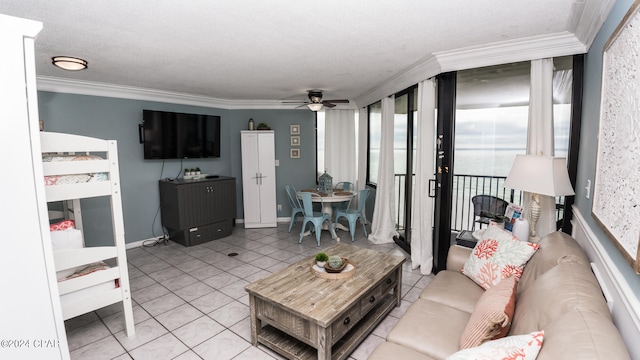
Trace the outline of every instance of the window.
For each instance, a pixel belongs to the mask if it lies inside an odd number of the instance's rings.
[[[521,192],[515,192],[512,199],[510,191],[504,189],[502,185],[511,168],[516,154],[526,154],[529,111],[530,74],[531,62],[521,62],[460,71],[457,74],[454,176],[453,182],[452,229],[457,230],[470,229],[473,222],[473,210],[469,204],[472,197],[479,194],[489,194],[503,199],[509,202],[522,203]],[[554,134],[555,156],[567,157],[571,111],[572,65],[572,56],[554,59],[553,90]]]

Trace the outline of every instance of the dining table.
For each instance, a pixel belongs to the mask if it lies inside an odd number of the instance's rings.
[[[312,196],[312,202],[317,203],[322,203],[322,212],[329,214],[330,220],[333,224],[334,220],[333,215],[333,205],[337,203],[347,202],[353,198],[357,193],[347,190],[335,189],[330,192],[323,192],[316,189],[303,189],[298,192],[297,196],[301,199],[301,192],[308,192],[317,194],[321,196]],[[323,230],[329,230],[333,238],[334,238],[339,242],[340,240],[333,226],[329,225],[329,226],[323,224]],[[336,228],[346,231],[350,229],[339,223],[336,223]],[[309,231],[305,232],[305,236],[309,235]]]

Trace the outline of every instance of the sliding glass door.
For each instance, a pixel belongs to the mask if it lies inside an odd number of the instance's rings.
[[[416,138],[417,99],[418,91],[417,87],[412,87],[401,92],[395,95],[394,132],[394,185],[397,208],[396,224],[399,236],[394,239],[397,244],[402,247],[405,251],[410,252],[411,237],[411,214],[413,195],[413,190],[415,183],[415,170]]]

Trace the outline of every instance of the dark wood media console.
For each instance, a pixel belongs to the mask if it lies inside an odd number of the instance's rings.
[[[159,181],[162,225],[168,230],[170,239],[186,246],[192,246],[231,235],[232,229],[235,224],[236,210],[236,178],[221,176],[219,178],[192,180],[186,180],[180,179]]]

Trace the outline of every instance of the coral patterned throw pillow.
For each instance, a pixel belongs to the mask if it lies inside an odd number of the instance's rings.
[[[74,229],[75,225],[74,220],[63,220],[56,223],[50,225],[50,231],[61,231],[69,229]]]
[[[535,360],[542,346],[544,335],[544,331],[537,331],[524,335],[511,336],[496,340],[486,342],[479,346],[462,350],[455,353],[448,357],[447,360],[491,359],[516,360]]]
[[[538,244],[520,241],[510,233],[496,226],[489,226],[484,232],[466,262],[461,272],[486,290],[497,284],[502,280],[512,275],[518,280],[521,277],[524,266],[539,247]]]

